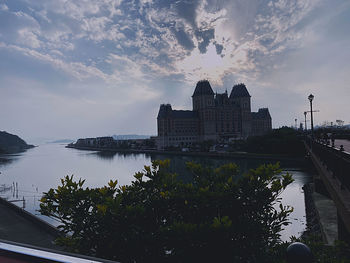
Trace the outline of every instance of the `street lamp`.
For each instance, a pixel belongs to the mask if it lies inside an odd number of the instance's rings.
[[[310,94],[308,97],[309,101],[310,101],[310,105],[311,119],[311,130],[312,140],[314,139],[314,135],[313,122],[313,115],[312,102],[314,98],[314,95]]]
[[[305,110],[304,114],[305,120],[305,130],[307,133],[307,122],[306,117],[307,113]]]

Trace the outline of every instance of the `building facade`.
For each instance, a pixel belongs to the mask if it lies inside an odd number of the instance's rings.
[[[249,136],[262,135],[272,130],[272,120],[267,108],[263,108],[256,112],[251,112],[251,97],[245,85],[243,84],[234,85],[229,96],[227,92],[220,94],[214,93],[208,80],[202,80],[197,83],[192,98],[193,110],[173,110],[170,104],[161,104],[157,118],[158,133],[157,140],[157,148],[162,149],[172,146],[181,146],[185,147],[195,143],[206,141],[227,141],[237,139],[244,139]]]

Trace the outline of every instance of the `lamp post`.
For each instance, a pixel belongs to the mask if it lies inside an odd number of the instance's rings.
[[[310,105],[311,119],[311,134],[312,140],[314,139],[314,135],[313,122],[313,115],[312,102],[314,98],[314,95],[310,94],[308,97],[309,101],[310,101]]]
[[[307,124],[306,117],[307,113],[305,110],[304,114],[305,120],[305,130],[307,133]]]

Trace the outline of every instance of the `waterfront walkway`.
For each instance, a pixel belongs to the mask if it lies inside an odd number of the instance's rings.
[[[336,148],[340,148],[340,145],[343,145],[345,151],[350,153],[350,142],[349,140],[337,139],[335,141],[335,146]]]
[[[61,248],[54,244],[54,240],[58,237],[54,233],[54,231],[49,231],[41,221],[35,222],[35,218],[31,219],[29,214],[26,211],[21,212],[20,208],[13,207],[13,204],[7,204],[5,200],[1,200],[0,205],[0,239],[5,240],[36,246],[50,249],[61,250]],[[27,213],[25,216],[24,213]]]
[[[337,220],[337,231],[333,231],[336,227],[331,227],[332,236],[337,234],[339,239],[350,243],[350,183],[348,175],[350,168],[350,163],[349,156],[345,147],[349,145],[346,140],[342,141],[341,142],[345,149],[345,153],[339,151],[338,145],[340,140],[337,140],[335,144],[336,148],[335,149],[327,145],[316,142],[311,144],[312,148],[310,147],[308,143],[305,143],[306,148],[317,171],[317,175],[314,177],[315,187],[315,191],[330,197],[333,201],[336,208],[336,218],[326,218],[324,225],[330,225]],[[326,205],[325,214],[330,213],[330,211]],[[324,203],[322,199],[320,204]],[[332,239],[330,237],[329,243]]]

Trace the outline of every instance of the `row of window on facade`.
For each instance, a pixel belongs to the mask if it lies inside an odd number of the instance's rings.
[[[193,141],[191,140],[196,140],[196,137],[172,137],[174,138],[170,137],[169,140],[170,141],[184,141],[189,140]]]

